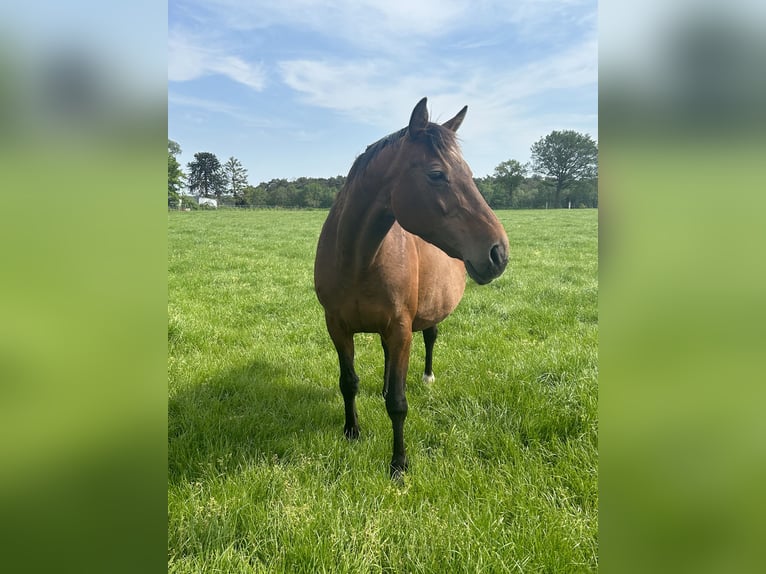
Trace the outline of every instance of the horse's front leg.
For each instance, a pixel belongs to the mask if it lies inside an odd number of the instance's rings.
[[[349,439],[355,439],[359,437],[360,431],[355,400],[359,386],[359,379],[354,368],[354,348],[353,333],[348,333],[334,321],[326,316],[327,327],[337,351],[340,371],[339,382],[340,389],[344,400],[345,414],[344,435]]]
[[[389,365],[387,369],[387,379],[385,387],[385,402],[387,411],[392,423],[393,435],[393,453],[390,468],[391,478],[397,478],[408,469],[408,462],[405,450],[404,437],[404,423],[407,415],[408,407],[406,396],[406,381],[412,337],[412,333],[409,327],[399,326],[399,328],[383,335],[384,347],[388,352]]]

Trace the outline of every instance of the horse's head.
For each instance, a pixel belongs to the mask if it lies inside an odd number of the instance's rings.
[[[403,228],[435,245],[451,256],[462,260],[469,275],[479,284],[485,284],[502,274],[507,264],[509,245],[505,230],[476,187],[469,167],[462,157],[455,134],[467,113],[467,105],[454,117],[441,125],[429,122],[425,97],[414,107],[403,143],[398,152],[390,173],[394,179],[391,195],[391,206],[395,217]]]

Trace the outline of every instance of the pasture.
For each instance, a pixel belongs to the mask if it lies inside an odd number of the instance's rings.
[[[598,272],[597,210],[497,211],[510,240],[510,261],[504,276],[481,288],[469,280],[463,302],[441,326],[434,354],[435,384],[421,383],[424,354],[421,334],[415,335],[408,379],[409,414],[405,426],[410,468],[401,483],[388,479],[392,427],[382,398],[383,356],[378,335],[358,334],[355,338],[360,391],[357,400],[362,437],[352,443],[343,438],[343,402],[338,386],[338,364],[313,287],[313,264],[316,242],[327,211],[257,211],[169,212],[168,217],[168,563],[170,572],[586,572],[598,570],[597,412]]]

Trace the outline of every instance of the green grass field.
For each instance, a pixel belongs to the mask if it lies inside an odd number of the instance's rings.
[[[435,384],[426,387],[420,380],[424,355],[421,335],[415,336],[408,380],[409,415],[404,428],[411,468],[401,484],[388,479],[392,430],[381,395],[383,355],[377,335],[356,335],[356,367],[361,380],[358,404],[362,437],[354,443],[343,439],[343,403],[338,387],[337,356],[325,329],[322,309],[313,292],[313,256],[325,211],[235,211],[169,213],[168,424],[168,554],[169,572],[589,572],[598,570],[597,411],[598,271],[596,210],[499,211],[510,240],[511,258],[506,274],[483,288],[469,281],[461,306],[441,325],[434,356]]]

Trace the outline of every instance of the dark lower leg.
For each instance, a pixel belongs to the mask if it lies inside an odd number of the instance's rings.
[[[387,411],[392,423],[393,437],[393,453],[390,467],[391,477],[397,477],[407,470],[408,466],[404,440],[404,425],[408,410],[408,406],[405,391],[410,348],[412,337],[411,331],[406,331],[393,334],[387,338],[386,345],[389,352],[390,365],[388,369],[387,388],[385,399]]]
[[[406,454],[404,442],[404,423],[407,415],[408,407],[407,401],[403,391],[401,394],[391,391],[386,397],[386,408],[392,423],[393,435],[393,450],[392,459],[390,465],[390,473],[393,478],[408,470],[408,460]],[[391,389],[395,388],[392,384]]]
[[[438,328],[435,324],[434,326],[423,330],[423,337],[425,345],[425,361],[424,378],[433,379],[433,352],[434,346],[438,333]]]
[[[340,371],[339,384],[344,401],[345,418],[344,435],[351,440],[359,437],[359,428],[355,400],[359,385],[359,380],[354,368],[354,348],[353,333],[349,333],[344,329],[331,316],[326,316],[326,320],[328,331],[337,351]]]
[[[358,420],[355,402],[355,398],[358,392],[359,379],[355,372],[353,364],[353,354],[351,358],[344,356],[339,351],[340,374],[339,385],[344,401],[345,416],[344,435],[350,439],[356,439],[359,435],[359,429]]]

